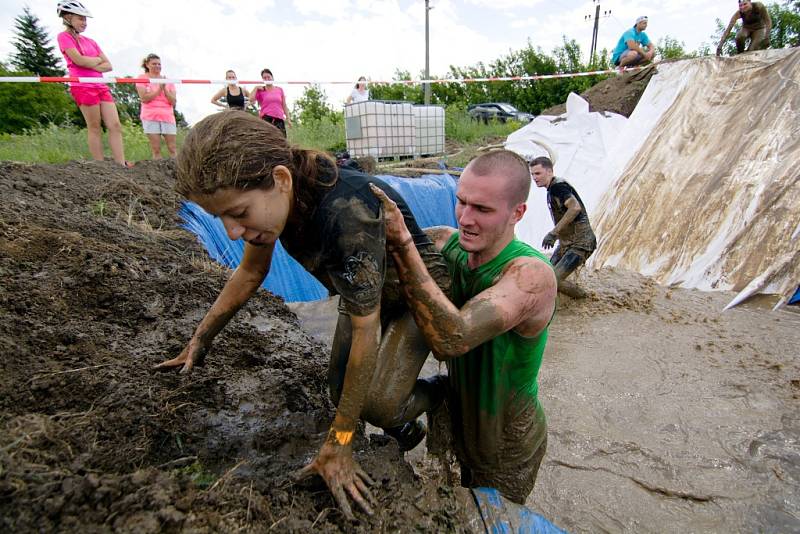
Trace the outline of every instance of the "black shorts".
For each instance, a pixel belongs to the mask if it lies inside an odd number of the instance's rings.
[[[261,119],[277,127],[283,134],[285,138],[287,134],[284,120],[272,116],[264,115]]]

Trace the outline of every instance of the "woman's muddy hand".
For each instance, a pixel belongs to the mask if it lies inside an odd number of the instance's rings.
[[[383,207],[386,232],[386,238],[388,245],[396,247],[403,246],[411,242],[413,238],[405,223],[403,215],[395,202],[387,196],[383,190],[371,183],[370,186],[372,192],[381,202]]]
[[[180,372],[182,374],[190,372],[195,365],[201,366],[208,349],[202,342],[193,338],[177,357],[163,362],[154,367],[155,370],[169,370],[182,365]]]
[[[349,444],[344,446],[328,440],[323,445],[317,457],[308,465],[292,475],[293,480],[297,482],[315,474],[319,475],[324,479],[342,512],[348,520],[355,520],[347,495],[355,501],[364,512],[370,515],[374,513],[371,506],[377,503],[369,491],[368,486],[375,484],[352,457],[352,450]]]

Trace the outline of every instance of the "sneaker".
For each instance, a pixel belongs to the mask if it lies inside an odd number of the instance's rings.
[[[425,437],[427,433],[427,427],[421,420],[415,420],[398,427],[384,429],[384,433],[392,437],[397,441],[401,452],[406,452],[411,450],[417,446]]]

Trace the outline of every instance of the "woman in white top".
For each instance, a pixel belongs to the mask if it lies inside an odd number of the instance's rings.
[[[360,76],[351,93],[347,99],[346,104],[358,103],[366,101],[370,99],[369,91],[367,88],[366,78],[364,76]]]

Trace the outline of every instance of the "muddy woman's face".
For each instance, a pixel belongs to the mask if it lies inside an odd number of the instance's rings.
[[[221,219],[228,235],[231,240],[243,239],[252,245],[264,245],[274,243],[279,237],[285,227],[290,211],[292,196],[292,180],[290,172],[284,166],[278,166],[273,170],[274,186],[269,189],[256,188],[246,190],[230,187],[219,189],[213,194],[191,195],[190,199],[198,204],[209,213]]]

